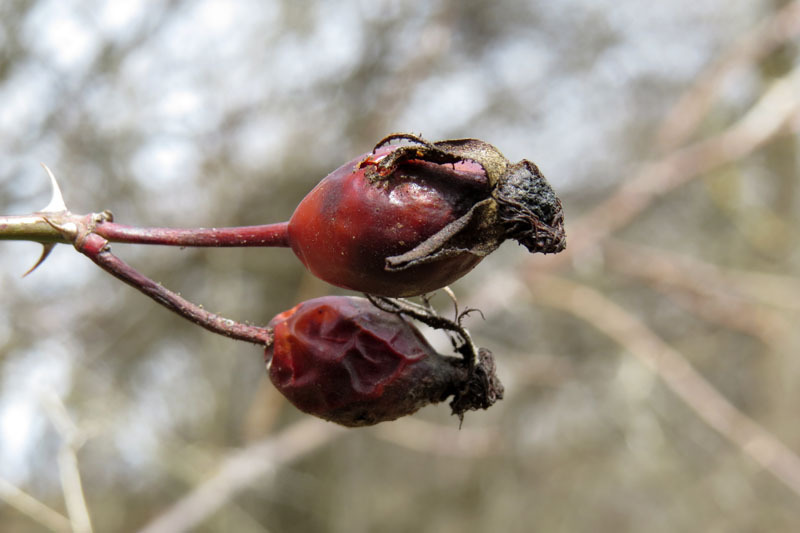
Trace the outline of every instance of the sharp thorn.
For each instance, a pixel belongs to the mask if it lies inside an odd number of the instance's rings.
[[[52,194],[50,202],[48,204],[41,212],[47,213],[66,212],[67,208],[57,181],[51,170],[43,163],[40,163],[49,176],[51,183]]]
[[[25,277],[31,273],[41,265],[46,259],[54,248],[56,243],[50,243],[46,244],[43,244],[43,249],[42,253],[37,261],[28,271],[24,273],[22,277]]]

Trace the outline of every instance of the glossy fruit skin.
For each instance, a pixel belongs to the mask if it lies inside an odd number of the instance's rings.
[[[474,268],[484,256],[467,253],[459,253],[399,270],[387,270],[387,258],[404,254],[464,215],[477,201],[488,196],[491,188],[484,171],[479,165],[467,162],[443,165],[422,161],[407,161],[384,179],[377,181],[369,177],[372,164],[393,151],[398,146],[384,146],[371,153],[361,155],[329,174],[298,205],[288,224],[289,242],[296,255],[313,274],[336,286],[383,296],[404,297],[428,293],[450,284]]]
[[[465,373],[459,359],[438,355],[415,327],[397,315],[379,310],[363,297],[327,296],[306,301],[276,316],[268,325],[274,330],[274,342],[265,352],[270,379],[276,388],[294,405],[303,412],[346,426],[365,426],[411,414],[426,404],[444,400],[463,381]]]

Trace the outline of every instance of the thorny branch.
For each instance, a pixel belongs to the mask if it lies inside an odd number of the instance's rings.
[[[66,212],[62,213],[41,215],[45,221],[61,234],[64,241],[72,243],[76,249],[104,270],[118,279],[140,291],[160,305],[174,312],[192,322],[212,332],[237,340],[242,340],[263,346],[272,344],[272,329],[238,322],[208,311],[138,272],[111,252],[108,241],[96,233],[95,229],[110,218],[108,214],[104,213],[82,216],[74,216]]]

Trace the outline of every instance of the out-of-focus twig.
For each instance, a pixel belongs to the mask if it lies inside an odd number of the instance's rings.
[[[43,397],[43,402],[46,411],[62,440],[58,455],[59,472],[67,510],[73,533],[91,533],[93,529],[87,504],[85,500],[77,458],[77,450],[85,443],[85,438],[80,430],[71,419],[59,397],[54,392],[46,392]]]
[[[795,312],[800,311],[800,278],[777,274],[764,272],[745,271],[736,269],[724,269],[720,268],[720,277],[735,286],[740,293],[755,301],[768,305]]]
[[[774,13],[733,43],[727,53],[700,76],[683,95],[662,123],[656,142],[657,148],[661,151],[671,151],[684,143],[696,130],[699,123],[706,115],[715,94],[719,90],[727,75],[736,69],[756,64],[783,44],[800,34],[800,1],[793,1]]]
[[[70,533],[72,530],[69,519],[20,489],[3,478],[0,478],[0,500],[19,511],[49,530],[58,533]]]
[[[550,261],[549,266],[555,267],[581,254],[586,248],[597,244],[630,222],[649,207],[655,199],[699,176],[720,166],[740,159],[751,153],[784,131],[787,123],[793,121],[800,110],[800,72],[794,72],[774,82],[747,114],[731,127],[714,137],[678,150],[657,161],[646,164],[637,175],[623,182],[613,195],[601,202],[568,228],[569,244],[566,250]]]
[[[756,302],[783,310],[795,312],[800,311],[800,278],[773,273],[753,271],[724,267],[670,251],[623,242],[611,238],[605,245],[610,253],[636,255],[634,260],[651,261],[660,268],[675,269],[676,275],[697,276],[704,282],[714,280],[726,290],[732,290],[743,297]]]
[[[408,56],[400,58],[393,56],[390,64],[396,65],[385,82],[380,85],[381,90],[374,99],[371,109],[359,121],[362,126],[360,133],[370,139],[383,136],[390,126],[407,107],[417,87],[431,75],[451,49],[454,18],[451,11],[454,7],[448,0],[434,4],[436,11],[430,15],[416,37],[417,47],[403,47],[403,52],[408,52]],[[400,20],[407,18],[400,14]]]
[[[671,390],[708,424],[783,483],[800,497],[800,458],[772,434],[733,405],[699,373],[691,365],[682,354],[670,346],[639,319],[592,288],[552,276],[531,276],[530,285],[536,302],[566,311],[587,322],[624,347],[658,375]]]
[[[605,264],[613,270],[648,282],[702,318],[754,336],[769,346],[780,343],[794,327],[782,313],[766,306],[742,293],[736,283],[724,277],[718,267],[698,261],[683,260],[675,254],[613,240],[605,242]]]
[[[78,533],[92,533],[92,526],[90,516],[83,492],[76,451],[71,445],[64,443],[59,450],[58,455],[59,471],[67,509],[73,532]]]
[[[174,437],[173,439],[162,439],[160,447],[163,451],[159,456],[159,462],[163,471],[177,481],[185,486],[187,491],[205,481],[208,471],[213,469],[219,461],[217,454]],[[224,509],[224,516],[222,520],[228,530],[244,533],[266,533],[270,531],[262,524],[245,508],[234,501],[228,501]]]
[[[141,533],[174,533],[191,530],[217,511],[239,492],[249,486],[256,480],[280,466],[296,460],[329,443],[343,432],[343,428],[308,417],[288,427],[278,434],[247,447],[233,454],[222,462],[217,472],[155,518],[141,530]]]
[[[473,458],[484,457],[490,454],[503,452],[503,439],[497,428],[474,428],[460,429],[456,426],[449,427],[428,422],[411,417],[407,417],[388,424],[379,425],[372,429],[372,434],[382,440],[425,454],[454,457]]]

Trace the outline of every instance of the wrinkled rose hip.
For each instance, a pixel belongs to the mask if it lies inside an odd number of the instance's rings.
[[[557,253],[566,247],[560,201],[536,166],[525,160],[513,165],[492,145],[473,138],[430,143],[414,135],[394,134],[381,141],[374,151],[352,160],[325,177],[298,205],[288,224],[289,242],[296,255],[313,274],[337,286],[383,296],[402,297],[424,294],[446,286],[466,274],[506,239],[515,238],[532,252]],[[387,145],[395,139],[408,140],[411,144]]]
[[[475,390],[465,393],[472,378],[461,359],[443,356],[435,352],[416,328],[398,315],[377,309],[367,299],[341,296],[327,296],[306,301],[276,316],[269,325],[274,331],[274,343],[265,352],[270,379],[278,390],[301,411],[346,426],[364,426],[395,419],[413,413],[427,404],[440,402],[453,394],[455,398],[451,405],[458,415],[469,409],[486,408],[502,396],[502,388],[491,373],[494,386],[493,391]]]

